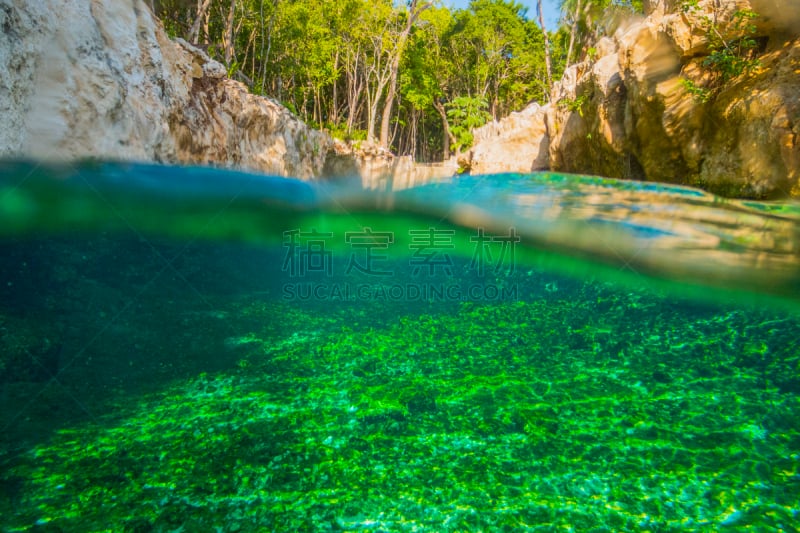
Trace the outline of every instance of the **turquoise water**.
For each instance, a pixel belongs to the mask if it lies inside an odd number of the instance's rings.
[[[558,174],[477,176],[396,192],[364,192],[343,184],[313,184],[222,170],[92,162],[72,166],[5,161],[0,172],[0,531],[798,531],[800,522],[800,207],[724,200],[692,189]]]

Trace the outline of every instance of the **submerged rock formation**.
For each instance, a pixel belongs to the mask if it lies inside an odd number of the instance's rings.
[[[696,8],[684,11],[677,1],[652,2],[648,18],[623,22],[613,33],[596,44],[597,59],[570,66],[552,92],[550,104],[541,108],[532,105],[528,112],[493,126],[496,135],[486,136],[470,151],[469,166],[473,171],[488,172],[502,170],[528,171],[545,165],[555,170],[695,185],[723,195],[760,198],[800,196],[800,5],[788,0],[725,0],[721,6],[709,0],[700,0]],[[702,89],[708,85],[708,69],[702,64],[709,54],[708,32],[698,31],[701,19],[716,7],[721,32],[729,31],[734,11],[750,7],[760,15],[753,36],[760,49],[758,69],[729,80],[710,98],[704,99],[691,92],[689,82]],[[546,143],[550,160],[545,164],[540,149]],[[530,150],[520,150],[521,138],[527,138]]]
[[[308,179],[320,175],[334,143],[329,136],[306,126],[277,102],[250,94],[243,84],[227,78],[225,68],[188,43],[170,40],[145,3],[135,0],[77,0],[68,2],[15,0],[0,0],[0,147],[0,156],[26,156],[50,159],[90,157],[233,166]]]

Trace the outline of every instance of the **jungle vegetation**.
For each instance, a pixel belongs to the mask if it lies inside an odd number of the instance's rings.
[[[437,161],[471,145],[470,129],[520,109],[532,101],[547,102],[553,80],[558,80],[566,66],[591,54],[590,43],[604,32],[602,21],[609,10],[641,11],[641,0],[563,0],[560,28],[545,28],[539,0],[535,14],[513,0],[472,0],[466,9],[450,9],[439,1],[335,0],[152,0],[151,6],[172,37],[180,37],[207,50],[210,55],[226,65],[231,76],[247,84],[252,92],[277,99],[309,124],[346,140],[368,140],[400,155],[412,154],[417,161]]]

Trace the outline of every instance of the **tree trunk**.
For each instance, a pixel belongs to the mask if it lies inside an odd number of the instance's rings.
[[[200,28],[210,4],[211,0],[198,0],[198,4],[196,16],[187,37],[188,42],[197,45]]]
[[[429,8],[432,4],[428,2],[424,2],[419,5],[417,0],[411,0],[406,26],[399,36],[391,60],[391,72],[388,85],[388,90],[382,115],[380,137],[380,146],[385,149],[389,149],[389,136],[390,124],[394,102],[397,90],[397,82],[400,60],[404,51],[406,42],[412,28],[420,14],[425,10]]]
[[[400,127],[399,121],[395,122],[394,127],[392,130],[388,139],[388,145],[391,145],[398,136],[398,130]],[[402,103],[400,98],[398,98],[398,105]],[[399,153],[399,155],[404,155],[401,153]]]
[[[259,75],[261,79],[261,94],[265,95],[266,69],[268,64],[272,46],[272,35],[275,17],[278,7],[278,0],[274,0],[268,28],[266,50],[264,50],[264,21],[263,14],[264,0],[261,0],[260,4],[261,26],[261,63]]]
[[[227,19],[223,41],[226,66],[230,67],[235,54],[234,35],[234,24],[235,16],[236,0],[231,0],[229,12]]]
[[[209,42],[209,33],[210,35],[209,28],[211,15],[211,11],[207,10],[204,17],[203,22],[203,36],[202,43],[208,46]]]
[[[380,101],[383,94],[389,82],[391,72],[390,67],[381,67],[381,50],[378,42],[374,43],[375,49],[375,56],[373,59],[373,64],[366,70],[370,71],[365,80],[367,107],[367,141],[373,144],[376,140],[375,134]],[[370,88],[369,76],[375,77],[374,87]],[[387,130],[387,140],[388,138],[388,128]]]
[[[549,37],[544,23],[542,7],[542,0],[537,0],[537,9],[539,22],[543,33],[544,42],[545,62],[548,87],[548,93],[549,95],[549,90],[552,86],[552,82],[551,59]]]
[[[371,96],[369,90],[367,91],[368,101],[369,101],[367,127],[367,139],[370,143],[375,141],[375,131],[377,122],[378,110],[381,95],[386,86],[389,81],[380,80],[377,85],[373,94]],[[388,139],[388,124],[387,126],[387,141]],[[381,131],[383,131],[383,124],[381,124]]]
[[[380,138],[381,148],[389,149],[389,123],[392,119],[392,108],[394,105],[394,98],[397,85],[397,67],[392,66],[392,73],[389,79],[389,89],[386,93],[386,102],[383,107],[383,114],[381,117],[381,140]]]
[[[331,125],[338,126],[339,121],[338,112],[338,93],[337,89],[340,76],[336,76],[338,77],[333,81],[332,92],[329,121]],[[339,51],[337,47],[334,59],[333,71],[338,73],[339,63]]]
[[[451,133],[445,108],[440,102],[434,99],[433,104],[434,107],[440,115],[442,120],[443,132],[443,160],[446,160],[450,158],[450,143],[456,144],[455,136]]]
[[[417,144],[418,136],[417,132],[420,112],[413,108],[412,107],[411,114],[411,124],[409,136],[410,140],[408,151],[414,160],[418,159],[417,158]]]
[[[573,51],[578,27],[578,22],[580,14],[581,0],[575,0],[575,9],[571,26],[570,31],[570,36],[566,58],[566,67],[570,66]]]
[[[358,115],[361,107],[361,101],[364,85],[359,75],[360,66],[360,53],[358,50],[351,59],[346,57],[347,112],[346,131],[348,135],[352,133]]]
[[[397,60],[393,62],[385,103],[382,114],[380,134],[380,146],[385,149],[389,149],[389,131],[391,118],[396,91],[398,70],[399,70],[399,54]]]
[[[356,80],[352,80],[352,82],[348,84],[348,104],[347,111],[346,130],[347,134],[351,134],[353,130],[360,106],[361,95],[362,93],[361,86]]]

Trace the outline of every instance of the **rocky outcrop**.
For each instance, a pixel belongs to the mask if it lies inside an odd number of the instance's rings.
[[[795,71],[800,51],[800,39],[783,40],[786,31],[770,34],[776,27],[762,21],[754,37],[761,41],[760,69],[727,82],[715,96],[706,101],[692,94],[684,79],[704,88],[708,80],[708,69],[702,65],[709,52],[707,32],[698,31],[700,18],[711,13],[712,2],[700,2],[697,10],[650,17],[620,29],[605,43],[606,53],[593,63],[573,66],[566,77],[576,82],[562,84],[555,89],[547,121],[553,139],[550,149],[552,168],[575,172],[590,171],[609,176],[691,184],[729,196],[765,198],[797,194],[798,164],[797,130],[800,125],[800,79]],[[734,10],[744,7],[743,2],[729,2],[716,7],[720,33],[729,32]]]
[[[551,93],[551,103],[543,108],[532,106],[527,120],[476,145],[471,152],[472,171],[527,170],[544,164],[538,156],[543,142],[548,142],[549,167],[554,170],[688,184],[729,196],[768,198],[800,195],[800,5],[790,0],[699,0],[696,9],[683,10],[677,0],[650,2],[651,15],[644,19],[627,21],[595,45],[598,59],[571,66]],[[708,69],[702,64],[709,53],[708,32],[700,30],[702,17],[708,16],[714,6],[721,35],[735,31],[730,22],[736,9],[750,8],[759,13],[754,36],[760,47],[760,68],[727,81],[711,98],[703,99],[692,93],[687,81],[702,89],[709,84]],[[520,158],[520,138],[527,135],[532,149]]]
[[[440,163],[424,164],[415,162],[411,156],[397,156],[373,143],[358,141],[347,143],[337,140],[334,151],[328,158],[323,174],[335,180],[346,180],[366,190],[387,191],[400,190],[423,184],[447,181],[457,173],[458,165],[454,158]]]
[[[308,179],[321,174],[334,142],[328,135],[308,128],[277,102],[250,94],[243,84],[227,78],[225,68],[188,43],[170,40],[145,3],[137,0],[76,0],[64,3],[53,0],[0,0],[0,145],[0,156],[25,156],[54,159],[89,157],[233,166]]]
[[[473,131],[475,147],[459,158],[461,168],[469,168],[472,173],[485,173],[541,170],[549,168],[549,138],[545,124],[546,108],[534,103],[523,110],[497,121],[491,122]]]

